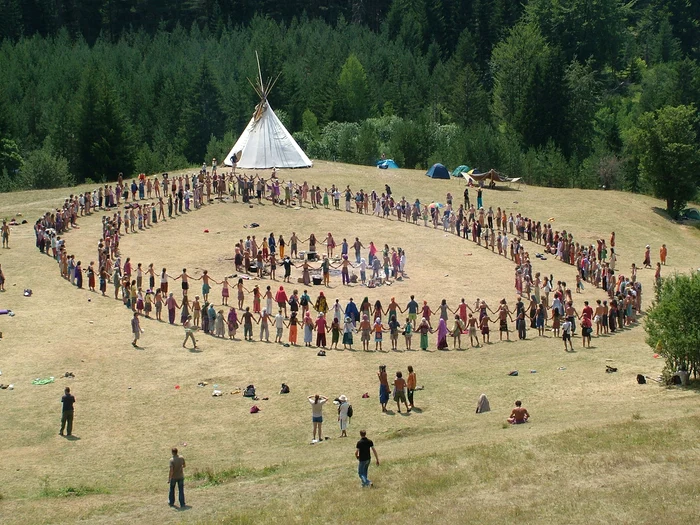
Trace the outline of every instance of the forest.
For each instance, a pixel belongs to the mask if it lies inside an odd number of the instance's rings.
[[[676,213],[698,193],[700,162],[700,118],[700,3],[687,0],[373,0],[285,0],[0,0],[0,192],[111,180],[119,174],[158,173],[222,159],[248,121],[258,100],[248,81],[257,75],[256,50],[265,76],[278,79],[268,101],[311,158],[373,165],[382,153],[406,168],[425,168],[438,161],[451,169],[461,164],[523,178],[529,184],[558,187],[603,188],[652,193],[664,199],[670,212]]]

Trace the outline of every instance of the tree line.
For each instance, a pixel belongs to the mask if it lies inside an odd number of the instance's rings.
[[[256,76],[255,50],[267,76],[280,75],[269,103],[311,157],[372,165],[382,152],[407,168],[425,168],[438,161],[451,168],[463,164],[525,178],[528,183],[560,187],[609,188],[653,193],[666,199],[669,211],[677,212],[696,194],[700,167],[698,106],[700,102],[700,4],[681,0],[624,2],[617,0],[532,0],[520,3],[503,0],[414,0],[329,2],[205,0],[174,2],[162,0],[0,0],[0,191],[111,179],[119,173],[162,172],[222,159],[244,127],[258,101],[247,80]]]

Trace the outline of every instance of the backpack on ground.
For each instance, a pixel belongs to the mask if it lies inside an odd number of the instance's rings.
[[[281,387],[280,394],[286,394],[290,393],[290,390],[288,386],[284,383],[282,383]]]
[[[640,384],[646,384],[646,380],[645,376],[641,374],[637,374],[637,383]]]
[[[249,397],[254,398],[256,394],[255,393],[255,389],[254,385],[251,384],[246,387],[243,394],[243,397]]]

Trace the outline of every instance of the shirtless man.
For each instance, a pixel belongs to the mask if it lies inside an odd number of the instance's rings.
[[[467,323],[467,327],[469,334],[471,347],[479,347],[479,344],[477,332],[477,320],[470,312]]]
[[[185,267],[180,275],[174,278],[174,280],[182,280],[181,285],[183,297],[187,295],[189,287],[189,279],[195,279],[188,275]],[[197,278],[194,280],[198,280],[201,278]]]
[[[517,400],[509,418],[507,419],[508,423],[513,424],[523,424],[528,422],[530,416],[528,412],[522,405],[521,401]]]
[[[293,232],[291,237],[290,238],[290,255],[293,259],[294,258],[298,257],[298,253],[297,250],[299,239],[296,233],[294,232]]]
[[[597,336],[604,332],[603,323],[603,317],[606,313],[606,308],[602,305],[601,300],[597,300],[596,303],[597,305],[595,309],[596,333]]]
[[[501,306],[498,311],[499,327],[499,340],[503,341],[502,340],[502,336],[505,331],[507,338],[508,342],[509,341],[508,318],[512,321],[512,316],[508,306],[504,298],[501,302]]]
[[[575,332],[576,328],[575,320],[580,317],[578,313],[574,307],[572,301],[568,301],[566,304],[565,313],[566,320],[571,323],[571,330],[572,336]]]

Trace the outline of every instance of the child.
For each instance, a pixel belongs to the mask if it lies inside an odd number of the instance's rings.
[[[554,307],[552,309],[552,329],[554,337],[559,337],[560,333],[560,313],[558,308]]]
[[[400,324],[397,320],[395,315],[392,315],[388,323],[390,333],[392,348],[393,352],[397,350],[397,343],[399,332]]]
[[[582,293],[582,292],[584,289],[584,287],[580,274],[577,274],[576,277],[576,293]]]
[[[377,317],[373,326],[373,330],[375,338],[375,351],[382,351],[382,341],[383,333],[386,329],[384,328],[380,318]]]
[[[406,319],[406,323],[403,330],[403,334],[405,338],[406,348],[409,352],[411,349],[411,343],[413,327],[411,320],[408,316]],[[409,369],[410,372],[410,366]]]

